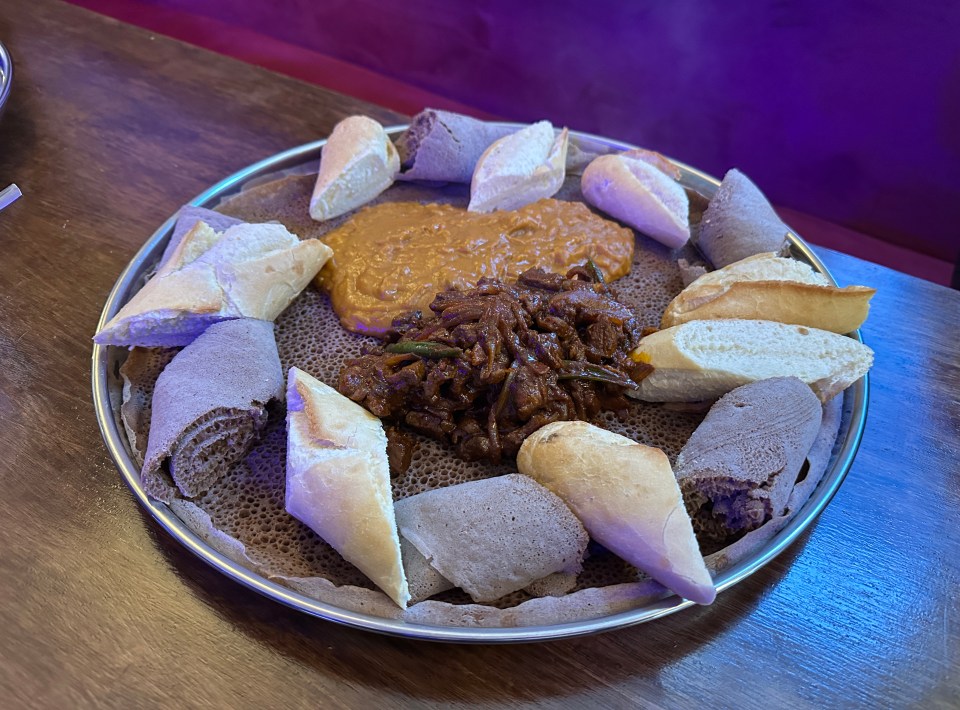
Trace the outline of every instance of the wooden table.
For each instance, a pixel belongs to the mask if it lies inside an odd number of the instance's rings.
[[[325,135],[341,117],[360,111],[390,123],[402,116],[186,46],[51,0],[5,0],[0,35],[18,61],[12,102],[0,124],[0,187],[16,180],[26,196],[0,214],[0,705],[7,707],[308,706],[378,707],[465,704],[509,706],[532,702],[555,707],[913,705],[950,707],[960,702],[960,348],[960,294],[838,253],[822,254],[841,282],[872,284],[880,289],[863,335],[877,355],[867,433],[848,480],[815,526],[776,561],[705,608],[605,635],[538,645],[469,647],[413,642],[350,630],[288,610],[229,581],[196,560],[142,513],[106,454],[93,414],[90,391],[90,339],[103,301],[123,266],[148,235],[183,203],[217,180],[254,160]]]

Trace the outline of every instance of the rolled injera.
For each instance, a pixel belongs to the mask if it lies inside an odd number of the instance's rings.
[[[795,377],[781,377],[763,380],[738,387],[718,400],[678,455],[675,472],[698,538],[709,550],[725,544],[783,514],[800,471],[820,429],[823,408],[811,388]]]
[[[397,179],[443,182],[470,183],[475,166],[482,153],[496,140],[515,131],[515,128],[498,126],[463,115],[431,109],[426,109],[414,117],[408,129],[397,140],[396,144],[401,160],[401,172]]]
[[[790,230],[779,218],[770,203],[756,185],[737,169],[731,169],[725,175],[717,192],[710,202],[702,218],[697,246],[715,268],[720,268],[750,256],[764,252],[784,253],[787,245],[787,235]]]
[[[246,455],[267,421],[267,404],[272,400],[284,400],[284,381],[271,322],[251,319],[235,319],[214,324],[176,355],[159,376],[153,393],[151,423],[141,482],[147,494],[167,502],[179,493],[187,498],[200,495]]]

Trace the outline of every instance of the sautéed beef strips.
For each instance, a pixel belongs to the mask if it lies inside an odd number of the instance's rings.
[[[554,420],[590,419],[603,409],[619,410],[631,406],[623,393],[648,375],[651,368],[628,357],[641,338],[641,328],[631,310],[616,300],[596,266],[589,262],[562,275],[534,269],[523,272],[514,284],[483,277],[474,288],[438,293],[427,314],[417,311],[394,321],[389,345],[374,347],[359,357],[347,361],[339,376],[339,391],[377,415],[454,445],[464,459],[497,461],[515,455],[526,436]]]

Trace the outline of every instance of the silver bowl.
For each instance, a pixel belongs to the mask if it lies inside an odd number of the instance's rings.
[[[11,55],[4,45],[0,42],[0,117],[2,115],[11,90],[13,75],[13,63]]]
[[[189,551],[231,579],[267,597],[304,613],[355,628],[422,640],[470,643],[532,642],[591,634],[648,622],[690,607],[694,603],[675,596],[627,611],[563,624],[502,628],[447,627],[417,624],[350,611],[310,598],[263,577],[219,553],[191,530],[167,505],[148,497],[140,484],[139,473],[118,414],[122,385],[116,373],[125,349],[93,345],[92,381],[94,406],[107,449],[128,486],[145,509]],[[844,393],[842,423],[832,459],[816,490],[787,526],[743,560],[722,571],[713,581],[721,592],[753,574],[788,548],[815,520],[837,492],[852,464],[865,427],[869,393],[868,376],[864,376]],[[277,154],[222,180],[193,199],[189,204],[206,207],[215,207],[223,197],[234,194],[250,181],[317,160],[325,139]],[[120,275],[105,304],[97,329],[101,328],[137,290],[149,268],[159,259],[171,234],[175,220],[173,215],[150,237]],[[717,179],[679,162],[683,185],[709,199],[720,185]],[[793,255],[808,263],[836,284],[824,265],[798,235],[788,235]],[[571,130],[571,139],[587,145],[623,150],[634,146]],[[386,130],[393,136],[407,127],[397,125]],[[851,336],[862,342],[858,331]],[[716,604],[724,603],[721,595]]]

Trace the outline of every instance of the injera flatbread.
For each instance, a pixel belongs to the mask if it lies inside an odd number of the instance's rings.
[[[582,525],[560,498],[528,477],[516,473],[470,482],[424,492],[399,501],[396,505],[397,522],[401,534],[423,554],[437,571],[470,594],[475,601],[489,601],[526,587],[532,583],[556,572],[579,572],[589,537]]]
[[[733,389],[714,404],[701,425],[686,444],[678,456],[675,471],[701,544],[709,542],[711,548],[719,547],[775,518],[783,515],[801,469],[821,426],[822,406],[811,388],[795,377],[777,377],[750,383]]]
[[[780,219],[769,202],[757,186],[738,170],[732,168],[726,174],[703,216],[699,231],[698,247],[716,269],[756,254],[766,252],[786,253],[789,228]]]
[[[452,589],[402,611],[311,531],[284,512],[285,436],[282,417],[274,417],[247,458],[199,499],[176,502],[178,512],[189,509],[188,525],[224,554],[265,577],[311,597],[345,609],[422,624],[476,627],[542,625],[589,619],[640,607],[669,594],[662,586],[642,576],[631,566],[592,543],[573,592],[559,597],[535,598],[521,591],[485,605],[474,604],[464,592]],[[276,321],[277,343],[283,370],[295,365],[335,387],[341,363],[373,340],[343,331],[325,296],[310,285]],[[318,237],[349,216],[317,224],[308,217],[308,204],[315,176],[293,174],[270,182],[263,182],[219,206],[222,212],[247,221],[279,221],[302,238]],[[673,252],[639,235],[632,274],[613,284],[621,300],[635,309],[642,324],[656,327],[667,304],[683,287],[676,258],[696,259],[690,246]],[[515,471],[512,462],[497,466],[460,461],[444,444],[415,435],[418,444],[408,471],[392,480],[394,498],[398,500],[422,491]],[[680,449],[704,417],[704,413],[678,411],[638,401],[625,413],[603,412],[594,423],[666,451],[673,464]],[[465,184],[430,189],[412,183],[397,183],[374,201],[405,200],[466,205],[469,195]],[[803,483],[814,486],[826,468],[829,455],[810,467]],[[733,562],[720,552],[706,559],[709,567],[717,572]],[[579,199],[579,185],[574,178],[558,194],[558,199]],[[691,218],[697,221],[707,201],[691,193]],[[134,388],[148,405],[150,382],[136,382]],[[734,545],[738,560],[750,552],[743,539]],[[762,544],[759,535],[776,533],[772,524],[750,534]],[[836,430],[828,438],[832,448]]]
[[[173,483],[186,497],[199,494],[244,456],[266,423],[268,402],[283,400],[283,379],[271,322],[252,319],[235,319],[214,324],[176,355],[159,375],[152,397],[152,419],[141,478],[145,491],[168,502],[174,494]]]
[[[476,163],[488,146],[498,139],[519,129],[502,127],[459,114],[431,109],[426,109],[413,117],[409,128],[396,141],[401,160],[401,173],[398,179],[443,182],[470,183]]]

